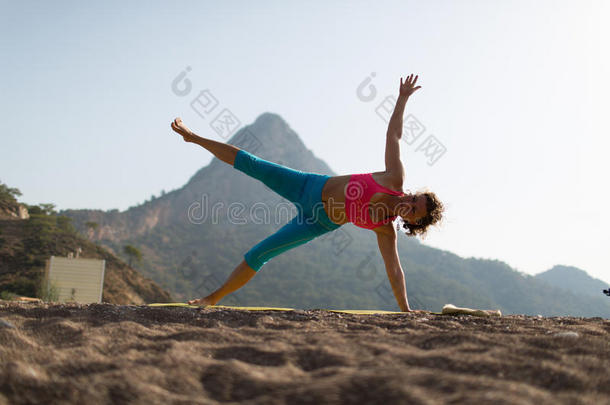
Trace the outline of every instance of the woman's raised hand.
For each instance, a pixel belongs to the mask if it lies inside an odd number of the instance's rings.
[[[421,86],[414,87],[418,77],[418,75],[416,75],[413,79],[413,74],[411,74],[404,80],[404,84],[401,76],[400,83],[400,96],[404,97],[408,97],[412,94],[417,90],[421,88]]]

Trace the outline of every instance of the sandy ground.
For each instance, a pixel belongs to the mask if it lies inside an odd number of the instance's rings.
[[[610,404],[610,321],[598,318],[549,318],[513,316],[492,319],[418,314],[352,315],[318,310],[298,311],[247,311],[213,308],[155,308],[140,306],[23,304],[0,302],[0,403],[73,403],[210,404],[232,402],[255,404],[317,404],[321,403],[376,404],[402,403],[411,404],[468,403],[485,404]]]

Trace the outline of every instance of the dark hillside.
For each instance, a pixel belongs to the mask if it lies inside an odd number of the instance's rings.
[[[54,214],[49,205],[29,206],[28,219],[6,218],[0,219],[0,291],[5,295],[14,294],[35,297],[41,295],[40,284],[46,260],[52,255],[59,256],[66,256],[81,249],[80,257],[106,260],[103,301],[118,304],[141,304],[150,302],[171,300],[171,296],[151,280],[143,277],[139,273],[102,247],[91,242],[76,232],[69,217]]]

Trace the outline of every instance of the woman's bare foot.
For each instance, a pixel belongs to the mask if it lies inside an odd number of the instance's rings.
[[[193,138],[193,132],[185,125],[180,117],[178,117],[171,123],[171,127],[174,131],[183,136],[184,141],[187,142],[191,142]]]
[[[188,303],[190,305],[197,305],[201,306],[216,305],[210,300],[205,298],[205,297],[203,298],[190,300]]]

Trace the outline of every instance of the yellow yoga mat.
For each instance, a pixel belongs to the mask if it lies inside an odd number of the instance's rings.
[[[186,303],[152,303],[147,306],[158,307],[176,307],[199,308],[204,308],[208,307],[219,308],[235,309],[244,310],[268,310],[287,311],[291,311],[296,309],[290,308],[268,307],[250,307],[228,306],[218,305],[210,306],[206,306],[190,305]]]
[[[326,310],[328,311],[340,313],[361,314],[404,314],[404,312],[387,311],[381,310]]]
[[[296,309],[292,308],[268,307],[246,307],[232,306],[214,305],[213,308],[221,308],[242,310],[259,311],[266,311],[270,310],[281,311],[292,311]],[[389,311],[379,310],[325,310],[327,311],[339,313],[360,314],[404,314],[404,312]],[[199,308],[205,308],[205,307],[194,305],[190,305],[186,303],[153,303],[148,306],[155,307],[176,307]],[[432,313],[435,314],[442,314],[440,313]]]

